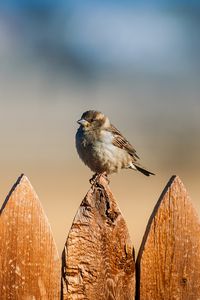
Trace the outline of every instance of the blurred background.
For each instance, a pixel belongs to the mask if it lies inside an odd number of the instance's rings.
[[[96,109],[104,112],[136,148],[143,164],[157,176],[148,178],[139,173],[125,170],[116,175],[112,175],[110,185],[127,223],[134,246],[138,250],[148,219],[159,196],[171,175],[175,174],[180,175],[200,215],[200,189],[199,185],[200,169],[200,96],[200,2],[196,0],[170,0],[152,1],[108,0],[104,1],[80,0],[1,0],[0,5],[0,136],[1,140],[0,171],[0,198],[2,203],[15,180],[22,172],[26,174],[34,187],[42,203],[51,225],[60,254],[61,253],[71,224],[81,201],[89,188],[89,179],[93,173],[79,160],[74,143],[74,136],[78,126],[76,122],[85,110]]]

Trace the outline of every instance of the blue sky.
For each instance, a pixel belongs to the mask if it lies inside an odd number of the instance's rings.
[[[89,0],[85,0],[84,2],[81,0],[51,0],[28,0],[30,1],[22,0],[1,0],[1,5],[25,6],[42,5],[50,5],[54,4],[55,5],[60,5],[60,3],[65,4],[70,4],[74,6],[79,5],[77,6],[88,4],[86,3],[92,4],[96,3],[100,3],[104,5],[115,4],[113,5],[119,4],[123,6],[128,4],[131,5],[142,5],[147,4],[148,6],[150,1],[151,5],[158,6],[178,5],[182,5],[185,4],[189,6],[191,5],[195,5],[199,6],[200,4],[198,0],[150,0],[152,1],[146,0],[94,0],[96,1]]]
[[[103,1],[79,0],[59,1],[47,0],[39,1],[11,0],[9,1],[1,1],[1,9],[0,36],[1,42],[0,53],[2,57],[14,48],[16,54],[31,61],[30,57],[52,64],[68,69],[68,65],[74,67],[81,65],[97,71],[111,70],[119,72],[128,72],[133,71],[137,72],[174,73],[188,73],[195,72],[199,69],[200,44],[199,37],[200,1],[188,1],[184,0],[168,1]]]

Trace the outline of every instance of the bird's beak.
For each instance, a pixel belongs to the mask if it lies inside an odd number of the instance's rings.
[[[77,123],[85,127],[86,126],[87,126],[89,122],[84,119],[81,119],[77,121]]]

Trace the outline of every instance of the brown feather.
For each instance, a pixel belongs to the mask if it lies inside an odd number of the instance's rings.
[[[142,173],[147,176],[154,175],[155,175],[155,174],[147,170],[142,167],[135,164],[136,169]]]
[[[109,128],[106,128],[106,130],[112,133],[114,138],[113,137],[113,142],[112,142],[115,146],[125,150],[135,159],[139,159],[139,157],[136,152],[136,151],[133,147],[128,141],[126,138],[124,138],[120,131],[115,127],[111,124]]]

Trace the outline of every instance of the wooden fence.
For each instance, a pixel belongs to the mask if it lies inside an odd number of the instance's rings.
[[[1,208],[0,227],[0,300],[42,300],[77,299],[100,300],[129,300],[133,299],[150,300],[200,300],[200,225],[199,220],[185,189],[180,179],[174,175],[169,181],[158,201],[149,220],[143,239],[136,262],[134,256],[134,250],[131,244],[125,221],[107,184],[102,177],[97,184],[90,189],[79,207],[68,236],[62,256],[62,261],[60,261],[49,223],[36,194],[28,179],[22,174],[14,185]]]

